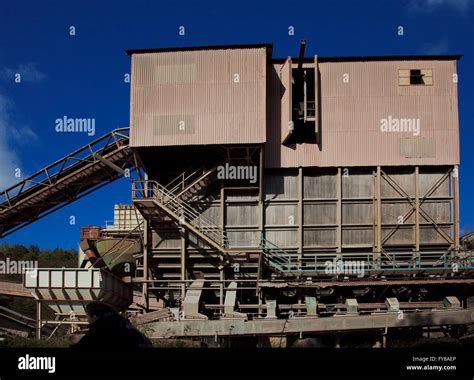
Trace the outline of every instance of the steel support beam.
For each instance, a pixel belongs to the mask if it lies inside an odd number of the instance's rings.
[[[223,235],[225,232],[225,219],[226,215],[225,210],[226,212],[225,205],[225,191],[224,182],[222,179],[220,182],[220,202],[219,206],[220,210],[220,223],[221,231],[223,231]],[[219,277],[222,282],[220,285],[219,292],[219,298],[221,305],[224,301],[224,290],[225,272],[224,268],[221,268],[219,273]],[[222,241],[225,241],[223,240],[224,236],[222,236]]]
[[[459,169],[458,165],[455,165],[454,169],[451,173],[452,185],[454,199],[453,200],[453,224],[454,246],[455,251],[460,249],[459,234],[459,173]]]
[[[336,191],[337,202],[336,207],[336,225],[337,223],[336,232],[336,247],[337,252],[342,252],[342,179],[341,168],[339,167],[337,172]]]
[[[420,207],[424,202],[442,183],[449,175],[448,173],[442,176],[427,192],[423,197],[419,203],[418,208],[419,212],[426,220],[432,224],[440,235],[449,243],[453,244],[453,239],[445,233],[433,219],[429,214],[428,214]],[[415,203],[407,192],[401,187],[388,175],[382,171],[383,178],[385,179],[387,183],[409,202],[412,208],[403,216],[403,220],[407,220],[417,209],[417,207]],[[383,244],[397,231],[401,224],[399,224],[383,239],[382,244]]]
[[[180,264],[180,275],[181,279],[183,282],[181,286],[181,299],[183,300],[185,296],[186,292],[186,285],[185,281],[187,280],[187,260],[186,256],[187,236],[187,232],[184,228],[180,228],[181,244],[181,248],[180,255],[181,253]]]
[[[36,337],[38,340],[41,339],[42,325],[41,303],[41,301],[37,300],[36,303]]]
[[[420,212],[419,189],[419,168],[417,165],[415,168],[415,250],[414,254],[415,256],[417,251],[418,253],[420,249]]]
[[[22,283],[18,283],[5,281],[0,281],[0,295],[7,295],[12,296],[29,298],[33,298],[33,296],[32,292],[28,289],[24,287]]]
[[[144,217],[143,234],[144,232],[143,241],[143,275],[144,281],[142,285],[142,295],[143,297],[145,310],[149,311],[149,281],[148,283],[149,277],[149,267],[148,263],[149,253],[150,226],[148,220]],[[145,179],[148,180],[148,176],[145,172]]]
[[[304,191],[303,187],[304,185],[303,168],[299,166],[298,177],[298,215],[299,213],[298,220],[298,250],[300,261],[303,257],[303,247],[304,243],[303,238],[303,226],[304,222],[303,211],[304,213],[303,206],[303,193]]]
[[[375,233],[376,239],[375,245],[376,247],[373,258],[375,262],[382,251],[382,239],[381,216],[381,167],[377,166],[375,185],[376,201],[376,205],[375,209],[376,215],[376,229]]]
[[[110,168],[122,175],[125,175],[125,170],[118,166],[114,164],[114,163],[98,154],[94,153],[93,156],[96,159],[103,163]]]

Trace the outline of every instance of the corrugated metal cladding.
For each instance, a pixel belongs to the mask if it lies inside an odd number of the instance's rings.
[[[266,123],[266,48],[257,48],[159,52],[132,55],[130,142],[132,147],[215,144],[262,143],[266,141],[265,127]]]
[[[281,145],[282,115],[281,89],[280,91],[282,64],[270,65],[269,73],[268,120],[267,128],[266,167],[328,166],[425,165],[453,165],[459,163],[459,146],[457,84],[453,79],[456,69],[456,61],[415,61],[339,62],[324,62],[319,64],[321,87],[321,145],[303,144],[287,147]],[[425,86],[417,85],[399,86],[399,69],[433,69],[433,85]],[[406,132],[393,132],[396,118]],[[384,119],[392,127],[387,131],[381,131]]]

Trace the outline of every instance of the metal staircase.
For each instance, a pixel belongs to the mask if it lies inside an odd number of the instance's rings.
[[[191,182],[183,191],[179,191],[176,186],[170,190],[155,181],[134,181],[132,185],[132,199],[137,208],[147,220],[153,220],[153,218],[161,218],[156,211],[158,210],[178,223],[186,228],[192,233],[220,253],[220,255],[226,257],[230,250],[228,244],[227,234],[222,228],[207,220],[182,199],[182,194],[188,191],[196,185],[203,177],[207,177],[205,172],[196,180]],[[277,272],[288,274],[294,272],[298,272],[298,263],[291,260],[291,256],[277,246],[262,237],[260,245],[264,258],[264,263]]]
[[[272,243],[266,239],[262,236],[260,244],[262,251],[265,264],[277,272],[281,274],[288,274],[301,271],[301,267],[297,260],[292,260],[292,256],[276,245]]]
[[[217,168],[221,165],[217,165],[209,169],[205,165],[195,169],[188,169],[177,177],[166,186],[169,192],[186,202],[192,199],[197,195],[201,194],[204,189],[205,189],[213,182],[217,179],[216,172]]]
[[[169,190],[155,181],[134,181],[132,184],[132,199],[137,208],[146,219],[151,220],[156,217],[156,209],[187,229],[211,247],[217,250],[222,255],[227,256],[228,242],[227,235],[223,229],[212,222],[207,220],[178,196],[174,194]]]
[[[5,190],[0,192],[0,237],[3,237],[98,189],[122,176],[128,168],[135,169],[133,153],[129,146],[128,128],[121,128],[110,132],[42,169]]]

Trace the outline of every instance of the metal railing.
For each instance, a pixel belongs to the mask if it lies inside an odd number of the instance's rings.
[[[166,209],[175,216],[176,219],[181,222],[186,222],[224,249],[228,248],[228,240],[226,232],[220,227],[205,218],[199,213],[171,192],[165,187],[155,181],[147,180],[149,181],[134,181],[132,184],[132,199],[136,200],[143,199],[151,199],[157,202],[161,207]]]
[[[375,252],[361,253],[348,253],[326,252],[307,254],[289,253],[262,237],[260,246],[264,255],[265,262],[281,273],[303,273],[307,272],[330,275],[338,274],[363,275],[368,273],[391,272],[403,272],[440,271],[455,273],[474,269],[473,251],[419,252],[391,252],[390,256]]]
[[[273,243],[269,241],[262,236],[261,239],[260,246],[259,246],[262,250],[264,261],[267,264],[271,266],[280,272],[286,272],[299,271],[299,265],[296,259],[291,260],[294,255],[288,253]]]
[[[114,130],[107,134],[97,139],[74,151],[63,158],[47,166],[15,184],[0,192],[0,210],[13,205],[13,200],[21,195],[28,190],[35,186],[49,187],[55,183],[62,173],[68,171],[75,165],[82,161],[87,161],[94,162],[94,155],[101,155],[105,154],[113,147],[117,147],[128,146],[129,134],[129,128],[120,128]]]
[[[190,179],[194,177],[198,173],[205,172],[205,166],[201,166],[197,168],[193,167],[187,169],[171,181],[165,186],[170,192],[175,193],[178,191],[183,190],[186,186]]]
[[[6,236],[88,194],[121,177],[126,168],[134,170],[133,154],[129,146],[129,128],[119,128],[85,145],[15,184],[0,192],[0,237]]]
[[[202,166],[195,170],[191,171],[189,169],[176,178],[168,184],[165,188],[171,193],[177,196],[181,197],[185,193],[190,190],[208,177],[218,169],[219,165],[214,166],[214,167],[207,169],[206,166]]]
[[[352,274],[369,273],[388,271],[397,272],[433,271],[437,270],[454,272],[473,269],[472,251],[418,252],[381,252],[347,253],[325,252],[306,254],[289,253],[268,240],[262,235],[259,247],[262,251],[264,262],[271,267],[281,273],[301,273],[310,272],[318,274],[343,274],[348,271]],[[152,199],[173,214],[178,221],[186,222],[224,249],[228,248],[228,238],[225,230],[205,218],[170,190],[155,181],[134,181],[132,188],[132,199]]]

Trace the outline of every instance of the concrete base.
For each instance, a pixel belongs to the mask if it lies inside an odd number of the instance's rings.
[[[183,304],[183,310],[185,319],[209,319],[206,315],[199,313],[199,307],[202,294],[202,289],[204,286],[204,280],[200,279],[193,282],[186,293],[185,298]]]
[[[398,313],[374,313],[370,315],[351,315],[322,318],[316,318],[268,319],[260,319],[247,321],[241,320],[219,320],[201,321],[155,322],[143,325],[151,338],[197,336],[250,336],[267,335],[272,336],[286,334],[313,333],[339,331],[364,330],[368,331],[376,329],[413,327],[420,326],[432,326],[465,324],[474,323],[474,309],[424,311],[405,313],[404,318],[399,320]]]
[[[455,309],[461,309],[461,304],[457,297],[452,296],[448,296],[443,300],[443,304],[446,308]]]
[[[267,308],[266,307],[267,312],[266,319],[275,319],[277,318],[276,311],[277,305],[277,301],[275,300],[266,300],[266,304]]]
[[[397,298],[387,298],[385,302],[386,306],[388,311],[394,312],[398,312],[400,310],[400,306],[399,302]]]
[[[236,305],[237,295],[237,282],[231,282],[228,287],[226,291],[224,306],[224,319],[247,319],[247,315],[245,313],[241,313],[234,310]]]

